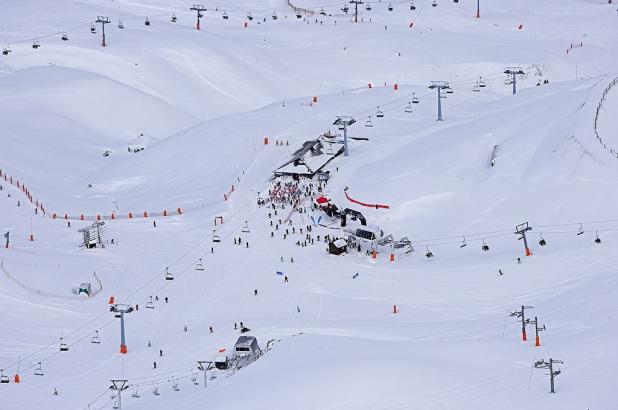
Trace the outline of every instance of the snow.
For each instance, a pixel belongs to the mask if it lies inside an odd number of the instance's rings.
[[[331,15],[297,19],[284,0],[208,5],[199,33],[188,1],[127,0],[6,0],[0,3],[0,47],[10,46],[11,53],[0,58],[0,169],[25,185],[47,212],[37,211],[16,186],[0,180],[0,232],[10,232],[11,247],[0,249],[0,366],[12,382],[0,385],[0,408],[112,408],[110,379],[126,378],[132,387],[123,393],[122,408],[307,409],[603,409],[615,407],[613,375],[618,358],[616,252],[618,181],[617,132],[618,86],[606,92],[594,131],[596,109],[617,73],[616,8],[601,0],[481,1],[481,19],[474,18],[477,2],[417,1],[414,13],[407,2],[393,2],[393,13],[380,1],[355,24],[334,5],[324,6]],[[304,200],[307,214],[258,206],[256,199],[267,197],[275,169],[286,162],[303,143],[336,128],[331,124],[340,115],[353,115],[357,122],[348,130],[350,138],[350,157],[338,156],[324,167],[331,175],[323,195],[339,207],[356,209],[387,235],[410,237],[416,252],[379,247],[376,260],[367,254],[370,243],[339,258],[326,253],[325,235],[343,236],[339,224]],[[233,352],[242,320],[265,354],[237,372],[213,371],[205,390],[197,364]],[[90,225],[97,214],[106,218],[105,248],[81,249],[79,229]],[[119,354],[119,322],[109,310],[108,298],[140,307],[125,317],[128,354]],[[534,327],[528,324],[528,342],[521,341],[520,323],[508,314],[525,304],[535,307],[525,313],[547,327],[534,347]],[[455,92],[442,101],[445,121],[436,122],[436,92],[427,88],[432,80],[448,80]],[[532,363],[550,358],[562,361],[554,395],[549,394],[549,377]],[[89,30],[96,15],[110,15],[105,49]],[[513,64],[527,71],[514,97],[502,71]],[[514,226],[527,220],[533,229],[527,233],[533,256],[525,257]],[[363,207],[346,200],[345,188],[366,203],[389,204],[389,210]],[[72,288],[89,281],[96,293],[90,298],[73,295]],[[309,232],[315,242],[303,247],[311,215],[324,221]],[[318,9],[323,5],[314,0],[296,0],[295,6]],[[411,114],[404,111],[413,93],[421,99]],[[481,76],[488,86],[479,93],[471,91]],[[13,383],[19,357],[20,384]],[[61,335],[70,351],[59,352]],[[45,376],[32,374],[39,361]],[[89,343],[97,330],[102,344]],[[248,10],[256,18],[243,27]],[[273,228],[279,219],[294,223]],[[175,280],[164,280],[166,266]],[[212,242],[213,228],[223,241]],[[205,271],[194,270],[201,257]],[[75,217],[69,228],[64,213]],[[154,310],[145,306],[156,295]],[[370,115],[374,127],[362,126]],[[130,397],[138,385],[141,398]],[[247,220],[251,233],[240,231]],[[495,167],[489,163],[497,146]],[[385,118],[375,118],[378,105]],[[31,49],[37,37],[42,47]]]

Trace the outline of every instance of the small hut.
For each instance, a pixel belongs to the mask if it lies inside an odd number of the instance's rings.
[[[346,253],[347,251],[347,241],[343,239],[340,238],[333,241],[329,242],[329,246],[328,250],[330,254],[336,255],[340,255]]]

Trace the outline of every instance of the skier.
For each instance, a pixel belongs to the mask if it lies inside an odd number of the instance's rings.
[[[235,321],[234,325],[234,329],[237,330],[237,324]]]
[[[284,278],[284,282],[287,283],[288,283],[288,279],[287,274]]]
[[[160,349],[160,357],[164,356],[163,355],[163,351],[164,350]]]
[[[148,344],[148,345],[146,346],[151,347],[151,342],[149,339]]]
[[[254,296],[257,296],[258,295],[258,291],[256,288],[254,291]]]
[[[168,298],[166,295],[165,299],[165,303],[168,303]]]
[[[157,228],[155,227],[157,227],[156,222],[157,221],[153,220],[153,227]]]
[[[184,325],[184,332],[188,332],[188,330],[187,325]]]
[[[298,304],[297,307],[297,312],[300,313],[300,308]]]
[[[156,369],[157,368],[157,364],[155,360],[153,363],[153,369]]]
[[[502,277],[503,273],[501,269],[499,269],[499,275],[501,275]]]
[[[59,394],[56,387],[55,389],[54,387],[54,393],[53,394],[54,396],[58,396]]]
[[[521,264],[521,259],[519,256],[517,259],[517,263],[520,264]]]
[[[209,328],[210,333],[214,333],[214,331],[211,325]]]

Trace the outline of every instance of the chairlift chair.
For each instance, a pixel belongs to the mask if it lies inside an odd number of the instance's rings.
[[[38,39],[37,39],[33,41],[32,48],[34,49],[38,49],[40,47],[40,43]]]
[[[510,85],[512,84],[511,79],[511,78],[507,76],[507,78],[505,78],[504,83],[506,85]]]
[[[547,244],[545,239],[543,238],[542,233],[541,233],[539,237],[539,242],[538,242],[540,246],[545,246]]]
[[[228,20],[229,18],[229,17],[226,11],[224,11],[222,17],[224,20]]]
[[[432,2],[432,7],[437,7],[438,5],[437,1],[435,0],[433,1]]]
[[[217,243],[221,242],[221,240],[219,236],[219,235],[216,234],[216,230],[213,230],[213,234],[212,239],[213,243]]]
[[[245,222],[242,227],[241,230],[242,233],[250,233],[249,224],[248,226],[248,221],[245,221]]]
[[[147,18],[149,17],[146,17],[144,23],[146,26],[150,26],[150,24],[151,24],[149,19]]]
[[[253,20],[253,16],[252,16],[251,12],[248,12],[247,14],[247,18],[250,22],[251,21]]]
[[[489,247],[486,243],[484,237],[483,239],[483,243],[481,249],[484,251],[489,251],[490,248]]]
[[[300,13],[296,13],[296,17],[297,19],[301,19],[302,17],[302,15]]]
[[[428,245],[427,247],[426,254],[425,253],[426,258],[429,258],[427,259],[434,257],[433,253],[429,250]]]
[[[412,11],[416,10],[416,7],[413,1],[410,5],[410,10]]]
[[[10,381],[9,377],[5,375],[4,376],[3,369],[0,369],[0,383],[9,383]]]
[[[92,34],[96,34],[96,25],[95,27],[94,23],[91,23],[90,31]]]
[[[409,101],[405,109],[405,112],[408,113],[412,113],[412,111],[411,102]]]
[[[134,398],[138,398],[140,397],[139,392],[139,386],[135,385],[136,386],[132,386],[132,392],[131,396]]]
[[[275,20],[279,19],[278,18],[278,17],[275,11],[274,11],[272,15],[272,19]]]
[[[463,237],[463,239],[460,245],[460,248],[463,248],[467,246],[467,243],[465,237]]]
[[[347,4],[344,4],[344,6],[341,10],[345,13],[347,14],[349,10],[349,6],[348,8]]]
[[[596,237],[594,241],[596,244],[600,244],[602,242],[598,234],[598,230],[596,233]]]
[[[59,348],[61,352],[65,352],[69,350],[69,346],[65,343],[63,341],[63,337],[61,337],[60,340],[60,346]]]
[[[486,87],[486,83],[482,80],[482,77],[479,77],[479,81],[478,84],[480,88],[484,88]]]
[[[147,300],[145,307],[149,309],[154,309],[155,307],[153,302],[153,298],[151,295],[148,302]]]
[[[371,120],[371,116],[369,116],[365,123],[365,127],[373,127],[372,121]]]
[[[153,394],[156,396],[160,395],[160,393],[158,389],[158,383],[154,383],[153,381]]]
[[[321,11],[318,13],[323,16],[326,16],[326,13],[323,7],[319,10]]]
[[[119,29],[124,29],[124,24],[122,19],[119,19],[118,26]]]
[[[413,93],[413,96],[411,102],[415,104],[418,104],[420,102],[419,98],[415,96],[415,93]]]
[[[380,110],[380,106],[377,107],[377,112],[376,117],[378,118],[382,118],[384,117],[384,113]]]
[[[9,47],[5,47],[2,52],[2,54],[6,56],[7,55],[11,52],[11,49]]]
[[[393,11],[393,7],[391,2],[390,1],[387,7],[388,11],[391,12]]]
[[[454,92],[454,90],[453,89],[449,87],[449,88],[446,89],[446,93],[449,94],[453,94]]]
[[[191,380],[194,385],[199,385],[199,383],[197,379],[197,375],[193,370],[192,373]]]
[[[61,40],[64,41],[68,41],[69,39],[67,32],[64,32],[62,35]]]
[[[173,12],[171,19],[169,20],[173,23],[176,23],[177,22],[177,18],[175,14]]]
[[[195,267],[195,270],[198,271],[204,271],[204,267],[203,265],[202,258],[199,258],[199,259]]]
[[[38,363],[34,370],[34,375],[39,376],[43,376],[44,374],[43,369],[42,371],[42,366],[41,362],[38,362]]]
[[[480,92],[480,89],[478,81],[474,86],[472,90],[474,92]]]
[[[166,280],[174,280],[174,277],[172,273],[170,272],[168,267],[166,267],[165,281]]]
[[[99,331],[95,331],[95,335],[91,338],[91,343],[96,344],[100,344],[101,342],[98,332]]]
[[[577,233],[578,236],[582,235],[584,233],[583,226],[581,223]]]
[[[122,312],[120,310],[116,309],[114,309],[114,314],[115,318],[121,318],[122,316]]]
[[[371,3],[367,3],[366,7],[366,11],[371,11],[372,9],[371,5],[369,4]]]
[[[178,384],[178,379],[173,379],[173,390],[176,391],[180,391],[179,382]]]

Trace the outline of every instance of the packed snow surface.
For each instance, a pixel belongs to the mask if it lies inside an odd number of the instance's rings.
[[[0,383],[0,409],[103,409],[118,406],[110,379],[128,379],[121,406],[130,409],[549,409],[616,409],[614,373],[618,359],[618,251],[618,84],[618,6],[603,0],[485,0],[476,19],[476,1],[418,0],[369,2],[359,5],[358,23],[353,22],[354,5],[306,0],[237,1],[206,5],[198,32],[191,0],[2,0],[0,8],[0,120],[0,307],[0,368],[10,383]],[[356,122],[348,128],[350,156],[337,156],[324,167],[331,179],[317,192],[318,180],[273,179],[273,172],[306,142],[326,133],[340,144],[344,132],[332,124],[338,116],[353,116]],[[311,204],[321,194],[337,206],[357,211],[395,241],[407,236],[412,247],[379,246],[358,240],[342,256],[329,255],[324,237],[344,238],[340,222]],[[232,355],[242,322],[258,340],[263,354],[234,370],[209,370],[206,389],[198,362]],[[92,224],[101,218],[104,247],[84,249],[80,229]],[[269,202],[279,183],[300,188],[299,205]],[[109,300],[135,308],[124,316],[128,354],[120,354],[120,321],[110,310]],[[522,341],[521,320],[511,314],[526,305],[525,318],[538,321],[540,346],[535,346],[535,323],[527,323],[527,341]],[[551,359],[565,362],[556,364],[555,394],[551,394],[548,370],[533,365]],[[430,87],[432,80],[449,82],[440,102],[444,121],[437,121],[438,90]],[[521,69],[514,96],[505,68]],[[528,257],[516,225],[527,222]],[[82,283],[91,283],[91,297],[75,294]],[[106,48],[102,46],[100,17],[106,17]],[[362,225],[348,217],[348,232]]]

